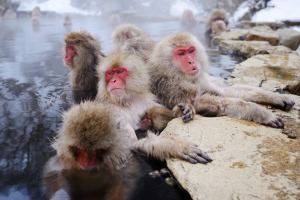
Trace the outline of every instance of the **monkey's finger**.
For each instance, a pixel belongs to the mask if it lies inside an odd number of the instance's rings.
[[[201,157],[208,161],[209,162],[213,161],[208,155],[208,154],[197,148],[198,149],[195,149],[196,154]]]
[[[182,118],[184,123],[186,123],[192,120],[192,115],[190,114],[186,115],[183,115]]]
[[[274,128],[284,128],[284,124],[281,119],[277,118],[275,119],[268,124],[266,124]]]
[[[183,153],[183,157],[182,155],[183,160],[185,160],[193,164],[196,164],[197,162],[197,160],[191,157],[189,154]]]

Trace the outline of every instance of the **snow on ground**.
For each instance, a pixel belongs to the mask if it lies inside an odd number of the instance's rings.
[[[258,12],[253,16],[252,21],[260,22],[261,21],[278,21],[289,20],[293,21],[295,20],[300,21],[300,14],[299,10],[300,4],[300,0],[273,0],[268,3],[269,7]]]
[[[28,1],[23,0],[20,5],[18,9],[18,11],[32,11],[34,7],[39,6],[42,12],[43,11],[51,11],[62,14],[67,13],[73,13],[85,15],[93,14],[94,13],[87,12],[80,9],[76,8],[71,5],[71,0],[51,0],[40,3],[39,3],[36,1]]]

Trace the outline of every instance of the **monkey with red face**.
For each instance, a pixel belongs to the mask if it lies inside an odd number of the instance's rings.
[[[255,87],[240,85],[226,86],[220,79],[211,76],[207,73],[208,63],[207,55],[203,46],[194,35],[186,33],[179,33],[165,38],[158,43],[152,54],[150,71],[151,77],[151,90],[157,97],[162,104],[169,108],[171,108],[180,102],[191,103],[195,108],[197,113],[207,116],[222,116],[226,115],[231,117],[253,121],[258,123],[277,128],[283,128],[284,125],[281,119],[265,108],[255,103],[268,104],[285,110],[289,110],[293,107],[294,103],[288,96],[267,91]]]
[[[101,61],[104,57],[103,53],[101,53],[101,48],[100,41],[87,32],[84,31],[80,32],[72,32],[65,36],[64,55],[64,62],[66,66],[70,68],[70,79],[73,96],[75,103],[78,103],[84,100],[93,100],[97,93],[97,85],[99,80],[96,71],[96,67]]]
[[[140,155],[134,150],[138,149],[149,155],[163,159],[170,157],[180,158],[194,163],[199,162],[205,163],[212,160],[207,155],[191,144],[174,136],[157,136],[149,132],[149,138],[137,141],[135,145],[129,137],[127,127],[129,122],[117,113],[117,112],[111,105],[107,105],[95,102],[87,101],[73,106],[68,111],[63,114],[63,122],[52,145],[56,151],[56,155],[49,160],[45,166],[43,181],[46,194],[48,198],[55,199],[60,199],[63,197],[66,199],[100,199],[113,200],[130,199],[139,195],[140,191],[143,191],[154,199],[180,199],[178,195],[174,192],[174,188],[168,186],[161,178],[153,180],[148,174],[151,170]],[[148,192],[142,188],[139,182],[143,183],[144,187],[152,187],[157,185],[159,192]],[[138,148],[144,145],[150,145],[143,148]]]

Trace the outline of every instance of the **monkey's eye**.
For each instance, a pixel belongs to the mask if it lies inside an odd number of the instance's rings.
[[[116,71],[118,72],[116,73],[120,74],[124,72],[125,71],[121,69]]]
[[[189,52],[189,54],[192,54],[195,50],[194,49],[190,49]]]
[[[106,73],[106,74],[111,76],[115,74],[114,73],[113,71],[110,71]]]
[[[184,56],[184,52],[183,51],[179,51],[178,54],[180,56]]]

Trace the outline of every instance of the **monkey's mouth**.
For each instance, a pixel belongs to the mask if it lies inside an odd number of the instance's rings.
[[[114,88],[110,90],[110,93],[114,96],[120,96],[124,94],[125,92],[124,88]]]
[[[187,71],[186,72],[187,75],[189,75],[193,76],[197,74],[198,74],[199,70],[199,68],[195,67],[194,66],[191,70]]]

